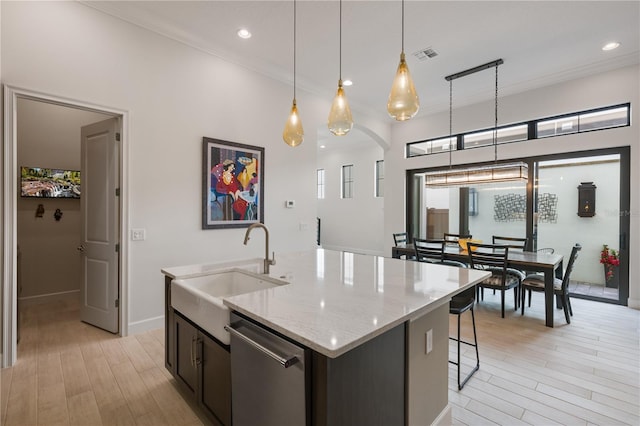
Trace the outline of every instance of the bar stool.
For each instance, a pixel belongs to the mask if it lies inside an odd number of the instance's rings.
[[[479,358],[478,347],[475,323],[475,319],[473,307],[475,302],[475,286],[456,295],[451,299],[449,307],[449,313],[453,315],[457,315],[457,337],[449,337],[449,339],[457,342],[457,362],[449,359],[449,363],[457,366],[457,377],[458,389],[461,390],[474,373],[479,369]],[[461,343],[474,347],[476,354],[476,363],[472,370],[466,376],[461,383],[460,361],[461,353]],[[461,340],[461,316],[465,311],[470,311],[472,319],[474,343]]]

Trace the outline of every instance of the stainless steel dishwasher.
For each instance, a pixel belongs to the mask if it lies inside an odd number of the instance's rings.
[[[310,354],[309,350],[291,342],[233,313],[231,314],[231,326],[225,327],[231,336],[232,417],[234,426],[284,426],[289,425],[302,426],[308,424],[308,416],[307,358]]]

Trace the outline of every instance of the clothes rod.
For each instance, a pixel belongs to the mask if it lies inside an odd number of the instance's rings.
[[[473,68],[460,72],[444,77],[446,81],[450,81],[462,77],[487,69],[495,67],[504,63],[503,59],[499,59]]]

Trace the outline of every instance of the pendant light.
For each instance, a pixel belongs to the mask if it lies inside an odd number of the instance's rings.
[[[449,169],[430,172],[425,173],[425,185],[431,187],[466,186],[472,184],[507,182],[526,182],[528,178],[528,166],[525,162],[509,163],[497,163],[498,129],[498,66],[502,64],[504,60],[500,59],[480,66],[445,77],[450,84],[450,103],[449,114],[450,126]],[[466,168],[452,168],[451,162],[452,114],[452,80],[487,69],[495,67],[494,125],[493,130],[494,164],[490,165],[474,166]]]
[[[402,0],[402,47],[400,57],[400,62],[390,92],[387,107],[388,112],[391,117],[399,121],[405,121],[415,116],[419,109],[419,99],[405,59],[404,46],[404,0]]]
[[[339,79],[337,92],[332,104],[328,119],[328,128],[335,136],[342,136],[347,134],[353,127],[353,121],[351,112],[343,87],[341,75],[341,66],[342,48],[341,44],[342,36],[342,0],[340,0],[340,14],[339,37]]]
[[[298,114],[296,102],[296,17],[297,19],[296,10],[296,0],[294,0],[294,14],[293,37],[293,100],[290,114],[286,121],[283,133],[283,139],[286,144],[292,147],[295,147],[299,145],[303,142],[304,134],[302,123]]]

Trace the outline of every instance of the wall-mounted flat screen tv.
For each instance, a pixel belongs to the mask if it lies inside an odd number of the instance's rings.
[[[49,198],[80,198],[80,171],[54,169],[31,167],[21,167],[21,196],[26,197]]]

